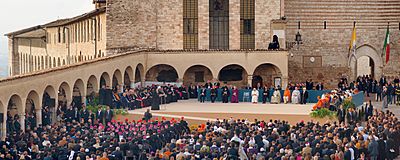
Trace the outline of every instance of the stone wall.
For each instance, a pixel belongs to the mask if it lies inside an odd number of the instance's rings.
[[[267,49],[269,44],[270,43],[272,39],[271,26],[271,21],[275,19],[280,19],[280,0],[256,0],[255,3],[255,48],[258,49]]]
[[[157,48],[162,50],[165,49],[175,49],[175,50],[183,48],[183,5],[182,0],[157,0],[157,23],[158,27],[157,32]]]
[[[298,82],[303,82],[307,79],[311,78],[315,81],[325,82],[327,87],[335,87],[340,76],[346,76],[350,79],[354,79],[352,68],[349,65],[349,54],[348,50],[353,26],[353,21],[356,21],[357,35],[357,47],[368,46],[372,47],[376,52],[374,61],[384,62],[384,58],[381,54],[387,26],[390,21],[391,59],[387,65],[381,66],[377,66],[376,70],[382,70],[385,75],[391,76],[398,75],[400,65],[399,60],[399,40],[400,36],[399,32],[400,12],[400,1],[396,0],[383,1],[381,0],[366,0],[362,1],[354,0],[335,2],[328,0],[315,1],[303,0],[285,0],[285,15],[288,20],[286,32],[286,38],[288,43],[293,43],[297,32],[301,33],[303,42],[298,48],[295,46],[289,50],[293,57],[289,58],[289,81]],[[322,63],[316,62],[311,62],[310,57],[314,57],[315,60],[319,59]],[[298,21],[300,21],[300,29],[298,29]],[[326,21],[326,29],[324,29],[324,21]],[[357,52],[357,55],[363,53]]]
[[[110,50],[117,48],[156,48],[157,32],[157,10],[161,9],[157,4],[159,0],[109,0],[107,3],[107,49]]]

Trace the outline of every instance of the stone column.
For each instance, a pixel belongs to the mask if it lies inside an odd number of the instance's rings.
[[[253,75],[248,75],[247,78],[247,85],[251,87],[254,87],[252,85]]]
[[[131,80],[130,85],[131,88],[135,88],[135,81],[133,80]]]
[[[18,113],[19,117],[19,119],[22,131],[24,132],[25,130],[25,113]]]
[[[6,139],[7,132],[6,134],[7,130],[6,128],[7,124],[7,117],[6,113],[2,113],[3,115],[3,121],[1,131],[1,138],[3,141],[5,137]]]
[[[42,124],[42,109],[41,108],[39,109],[35,109],[36,115],[37,126],[40,124]]]
[[[282,81],[281,84],[282,82],[281,86],[282,84],[282,89],[286,89],[286,88],[288,85],[288,77],[284,76],[286,77],[282,77]]]

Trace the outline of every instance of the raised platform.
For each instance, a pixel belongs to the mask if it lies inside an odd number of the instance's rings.
[[[220,103],[200,103],[195,100],[189,100],[160,106],[162,110],[156,111],[151,111],[154,117],[165,117],[169,119],[174,118],[179,118],[183,117],[192,124],[198,124],[203,123],[207,121],[215,121],[217,118],[222,119],[227,119],[231,117],[238,119],[247,119],[250,121],[254,121],[254,119],[269,121],[271,119],[278,119],[288,121],[292,124],[298,123],[303,120],[308,121],[313,120],[309,115],[310,112],[314,104],[301,105],[299,104],[260,104],[242,103],[234,104],[230,103],[226,104]],[[121,120],[127,119],[134,120],[141,119],[148,108],[144,108],[136,110],[129,111],[129,115],[125,116],[118,116],[117,118]]]

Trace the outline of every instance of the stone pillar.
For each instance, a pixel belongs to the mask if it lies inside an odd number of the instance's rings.
[[[53,110],[50,111],[52,111],[51,116],[51,124],[53,124],[57,121],[57,117],[58,103],[58,95],[56,95],[55,100],[55,105]]]
[[[240,49],[240,0],[230,0],[229,3],[229,49],[231,50],[235,50]]]
[[[7,130],[6,128],[7,122],[7,116],[4,112],[3,114],[3,122],[1,128],[2,126],[1,131],[1,138],[3,141],[5,137],[6,139],[7,132],[6,134]]]
[[[252,85],[253,75],[248,75],[247,78],[247,85],[251,87],[254,87]]]
[[[24,133],[25,130],[25,113],[18,113],[20,122],[21,128]]]
[[[42,124],[42,109],[41,108],[39,109],[35,109],[36,115],[37,126],[40,124]]]
[[[286,89],[286,88],[288,85],[288,77],[282,77],[282,81],[281,84],[282,82],[281,86],[282,84],[282,89]]]
[[[198,37],[199,49],[202,50],[208,50],[209,48],[209,0],[199,0],[198,3],[199,4],[198,9]]]
[[[135,82],[136,81],[132,80],[130,82],[130,88],[135,88]]]

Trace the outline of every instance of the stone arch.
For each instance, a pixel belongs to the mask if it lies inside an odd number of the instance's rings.
[[[97,76],[91,75],[88,80],[87,83],[87,96],[94,94],[92,93],[97,93],[99,89],[98,82],[97,78],[95,77]]]
[[[112,87],[113,89],[120,85],[121,84],[122,84],[123,77],[121,71],[118,69],[116,69],[113,74],[112,83]]]
[[[223,67],[219,70],[218,76],[218,80],[222,82],[227,84],[236,86],[241,87],[247,86],[248,82],[248,73],[244,67],[238,64],[230,64]]]
[[[80,107],[83,102],[84,104],[84,102],[86,95],[86,90],[87,86],[85,86],[85,84],[82,79],[77,79],[74,84],[73,88],[73,92],[72,97],[73,95],[73,101],[76,107]]]
[[[9,99],[7,106],[7,117],[15,118],[19,118],[17,119],[19,122],[22,130],[25,130],[25,108],[23,105],[23,104],[22,100],[20,96],[16,94],[13,94]],[[7,130],[8,132],[8,129]]]
[[[72,95],[71,91],[70,86],[67,82],[63,82],[59,87],[58,92],[58,102],[59,106],[64,107],[68,106],[69,104],[70,102],[71,104],[72,99]]]
[[[23,105],[22,100],[20,96],[16,94],[12,95],[9,99],[7,107],[7,114],[9,114],[14,117],[16,115],[24,115],[25,110]]]
[[[32,90],[33,91],[30,91],[26,99],[26,103],[25,108],[26,113],[30,113],[31,111],[40,109],[42,104],[41,105],[39,95],[36,91]]]
[[[206,82],[213,79],[214,78],[212,72],[209,67],[208,67],[204,65],[193,65],[186,69],[186,70],[184,73],[183,80],[183,84],[187,86],[191,84],[202,83]]]
[[[165,64],[160,64],[152,66],[147,72],[146,75],[146,81],[161,82],[176,82],[179,80],[179,76],[177,70],[173,67],[171,65]]]
[[[41,124],[41,111],[42,105],[40,101],[39,95],[36,91],[32,90],[34,91],[30,91],[26,99],[25,106],[25,112],[28,117],[34,116],[36,118],[36,122],[35,124],[31,124],[31,129],[37,126],[37,124]]]
[[[105,72],[101,75],[100,80],[100,88],[104,87],[102,86],[105,85],[107,87],[109,87],[111,83],[110,77],[108,73],[106,72]]]
[[[374,64],[374,69],[373,67],[374,73],[374,78],[378,78],[383,75],[382,74],[383,62],[382,58],[378,53],[378,51],[372,46],[367,44],[359,46],[356,51],[355,57],[355,59],[353,55],[350,55],[349,61],[349,65],[350,67],[353,80],[355,80],[357,76],[357,66],[356,59],[358,59],[364,56],[370,57]]]
[[[136,67],[135,70],[135,83],[140,82],[142,82],[142,78],[144,77],[142,77],[144,74],[144,69],[143,65],[139,63]]]
[[[128,66],[125,70],[124,74],[124,78],[122,79],[124,79],[124,83],[125,87],[129,87],[129,89],[133,80],[134,76],[133,70],[131,66]]]
[[[261,88],[263,86],[269,86],[267,87],[274,86],[278,86],[278,85],[282,87],[282,80],[283,76],[282,72],[279,68],[279,67],[271,63],[265,63],[258,65],[255,69],[253,73],[252,80],[252,87],[257,87],[259,82]],[[281,79],[281,83],[279,84],[275,84],[275,78],[279,78]]]

